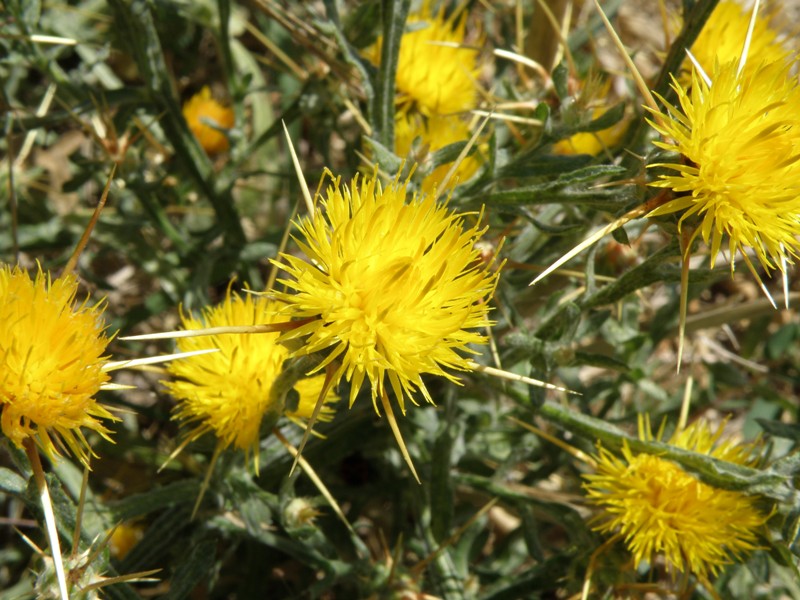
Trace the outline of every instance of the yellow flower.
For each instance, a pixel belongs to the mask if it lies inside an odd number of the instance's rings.
[[[667,114],[660,114],[663,124],[651,123],[668,141],[655,142],[659,147],[682,154],[682,162],[650,165],[670,168],[677,173],[663,174],[652,185],[673,190],[677,197],[648,214],[654,216],[683,211],[678,225],[695,216],[701,221],[692,238],[700,234],[706,243],[710,242],[712,267],[725,237],[729,239],[729,252],[732,260],[739,251],[749,264],[745,249],[752,248],[765,269],[782,269],[781,259],[791,260],[798,252],[798,236],[800,230],[800,93],[784,62],[762,65],[749,76],[737,74],[737,62],[728,62],[713,70],[710,87],[697,72],[693,73],[690,91],[676,81],[672,84],[680,99],[680,108],[667,105]]]
[[[183,108],[183,114],[193,134],[207,154],[212,155],[226,151],[229,146],[228,140],[225,134],[216,128],[227,130],[234,126],[234,114],[232,110],[219,104],[212,96],[209,88],[205,86],[201,91],[184,103]],[[212,123],[214,127],[208,124]]]
[[[733,491],[718,489],[703,483],[671,461],[649,454],[636,454],[624,443],[620,458],[598,444],[597,473],[586,477],[585,487],[591,500],[603,509],[595,529],[607,533],[617,533],[623,538],[637,565],[643,561],[652,563],[656,554],[663,554],[669,566],[683,573],[692,572],[705,583],[725,565],[756,548],[759,534],[768,518],[757,506],[755,498]],[[729,440],[720,440],[723,426],[713,432],[707,423],[699,421],[674,434],[668,442],[673,446],[741,465],[751,466],[755,463],[757,444],[737,444]],[[640,420],[639,437],[643,440],[653,440],[648,419]]]
[[[195,425],[186,438],[191,440],[212,431],[224,449],[231,446],[244,451],[247,460],[253,455],[255,470],[258,471],[258,447],[262,421],[276,421],[285,411],[285,391],[273,386],[290,351],[277,342],[278,333],[258,333],[254,334],[221,334],[177,339],[177,346],[181,352],[217,348],[220,352],[198,355],[169,363],[168,370],[177,380],[164,383],[171,395],[179,401],[174,415],[177,420]],[[265,297],[246,294],[242,297],[229,291],[223,302],[204,311],[201,319],[181,314],[183,329],[194,330],[215,327],[269,324],[282,321],[278,314],[281,307]],[[302,382],[295,386],[300,395],[300,407],[315,406],[325,377],[319,376]],[[307,411],[297,408],[290,416],[305,419]],[[331,418],[329,409],[321,412],[323,420]],[[336,401],[336,397],[330,393],[325,402]]]
[[[350,398],[351,406],[366,377],[371,384],[373,402],[385,393],[387,382],[405,413],[404,399],[419,389],[428,403],[433,401],[421,377],[428,372],[457,382],[457,378],[444,369],[471,370],[470,363],[461,353],[475,353],[467,346],[486,342],[484,336],[472,330],[488,326],[486,301],[494,289],[498,276],[481,262],[481,253],[475,246],[483,231],[478,225],[464,229],[461,215],[455,214],[429,196],[406,198],[406,184],[396,179],[383,189],[375,174],[360,181],[357,175],[348,188],[337,179],[328,188],[320,210],[298,224],[303,241],[297,241],[308,258],[282,255],[287,264],[278,265],[292,277],[281,282],[297,292],[277,294],[293,316],[311,320],[282,336],[285,340],[307,338],[297,355],[331,350],[318,369],[337,361],[336,380],[344,376],[352,383]]]
[[[467,142],[472,135],[466,122],[456,116],[434,116],[426,118],[416,113],[401,112],[396,115],[395,126],[395,153],[401,157],[407,157],[414,149],[413,141],[419,138],[419,152],[412,157],[414,162],[421,162],[428,155],[456,142]],[[474,152],[461,161],[448,185],[465,182],[477,173],[482,163],[478,152]],[[445,163],[435,168],[423,181],[421,187],[424,192],[432,192],[439,187],[453,164]]]
[[[722,0],[713,11],[690,50],[704,71],[709,74],[713,71],[715,63],[723,64],[733,61],[739,61],[749,26],[752,10],[747,10],[738,2],[731,0]],[[769,16],[757,15],[748,54],[752,59],[746,62],[745,75],[751,75],[761,63],[786,62],[790,54],[779,41],[776,32],[769,26]],[[691,83],[691,62],[687,59],[684,72],[681,78],[681,84],[685,87]]]
[[[130,522],[119,524],[113,531],[108,543],[111,556],[120,561],[144,538],[145,528],[140,524]]]
[[[476,49],[464,47],[466,23],[465,14],[458,18],[456,10],[450,18],[445,18],[442,7],[434,16],[430,6],[430,2],[426,0],[420,11],[409,15],[406,24],[408,30],[401,39],[396,77],[397,103],[401,110],[415,109],[426,116],[438,114],[450,114],[474,109],[477,102],[477,80],[479,73]],[[367,58],[376,65],[380,63],[382,39],[366,51]]]
[[[103,303],[89,307],[86,301],[76,306],[77,278],[69,275],[53,280],[39,268],[34,280],[25,270],[3,264],[0,268],[0,406],[2,413],[0,424],[3,433],[16,447],[21,447],[26,439],[32,439],[50,459],[59,456],[65,445],[81,462],[86,463],[91,450],[81,428],[91,429],[109,440],[109,432],[98,419],[117,419],[93,398],[109,378],[104,371],[106,345],[109,340],[104,335],[105,326],[102,320]]]
[[[553,149],[554,154],[566,155],[585,154],[595,156],[607,149],[615,146],[620,140],[627,129],[628,121],[624,118],[612,126],[603,130],[592,132],[578,132],[566,139],[560,140],[554,144]],[[592,111],[592,120],[601,117],[607,110],[603,108],[597,108]]]
[[[299,380],[295,383],[294,388],[298,395],[296,406],[287,405],[285,413],[287,417],[294,421],[307,421],[311,419],[319,396],[324,378],[323,375]],[[330,392],[326,399],[326,404],[322,406],[317,419],[323,421],[331,421],[334,415],[335,410],[327,404],[338,400],[338,396]]]

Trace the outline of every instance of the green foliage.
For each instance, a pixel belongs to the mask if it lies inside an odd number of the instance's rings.
[[[506,261],[493,302],[492,351],[481,347],[475,361],[504,369],[569,389],[566,394],[476,372],[460,374],[461,387],[436,378],[425,380],[438,406],[410,406],[398,423],[422,483],[415,483],[385,422],[364,392],[350,408],[343,399],[332,422],[317,424],[303,455],[343,513],[343,519],[275,435],[265,430],[257,476],[239,452],[225,451],[213,465],[214,440],[208,434],[168,460],[182,438],[158,371],[122,371],[114,380],[136,389],[101,392],[102,403],[122,408],[112,444],[91,436],[94,453],[78,539],[80,553],[94,548],[92,570],[109,577],[156,569],[155,581],[116,583],[100,590],[107,598],[410,598],[505,600],[578,596],[590,570],[596,598],[647,583],[671,581],[660,564],[634,569],[623,543],[611,544],[591,528],[594,509],[580,487],[592,464],[565,451],[564,445],[592,456],[598,446],[652,454],[673,461],[709,485],[758,497],[772,520],[762,545],[745,562],[735,561],[713,585],[720,598],[797,596],[798,512],[797,403],[800,325],[794,311],[776,311],[753,290],[745,269],[711,268],[703,258],[691,263],[687,360],[675,374],[681,251],[675,217],[632,221],[533,287],[529,281],[588,235],[656,195],[644,167],[657,153],[639,100],[625,96],[597,118],[576,91],[599,67],[589,42],[603,32],[595,16],[568,37],[580,71],[562,61],[544,83],[498,57],[480,78],[487,110],[512,100],[527,108],[514,119],[495,118],[471,155],[487,157],[478,174],[443,196],[472,219],[484,210],[487,253]],[[326,167],[347,182],[370,158],[389,178],[408,165],[393,151],[398,53],[411,1],[309,3],[115,0],[8,1],[0,37],[0,81],[5,109],[0,207],[0,260],[63,269],[82,234],[113,168],[111,193],[77,269],[93,302],[106,297],[109,331],[125,335],[177,329],[179,311],[195,311],[222,298],[228,285],[264,290],[288,229],[305,206],[283,134],[285,123],[312,192]],[[3,438],[0,495],[10,524],[1,529],[0,586],[10,598],[33,598],[44,562],[10,525],[47,552],[40,499],[24,454]],[[758,466],[737,465],[635,435],[638,413],[676,428],[688,378],[692,418],[705,415],[766,439]],[[234,110],[227,154],[209,157],[182,114],[183,103],[206,84]],[[47,474],[63,547],[69,552],[78,522],[81,472],[65,457]],[[492,23],[470,39],[490,63],[489,47],[510,49],[516,24],[513,3],[463,4],[470,27]],[[685,23],[651,87],[669,100],[669,82],[716,2],[687,2]],[[554,154],[554,144],[575,134],[601,131],[628,122],[625,138],[597,154]],[[109,347],[114,361],[173,352],[172,343],[116,341]],[[116,554],[101,542],[119,524],[141,533],[131,548]],[[466,145],[460,141],[432,152],[432,167],[451,163]],[[296,448],[303,430],[281,420],[276,427]],[[381,63],[372,66],[361,54],[382,35]],[[286,364],[287,381],[304,374],[308,363]],[[209,485],[196,517],[191,511],[210,468]],[[688,598],[711,594],[690,577]],[[551,441],[520,426],[522,421],[548,433]],[[777,298],[782,282],[765,279]],[[35,35],[59,36],[61,41],[42,43]]]

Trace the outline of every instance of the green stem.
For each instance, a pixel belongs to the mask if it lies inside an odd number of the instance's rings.
[[[673,74],[677,73],[686,58],[686,50],[691,48],[717,4],[719,0],[698,0],[689,10],[684,12],[684,22],[681,32],[673,42],[655,84],[652,89],[655,94],[660,95],[668,104],[674,104],[677,97],[675,92],[670,86]],[[650,127],[644,117],[638,121],[638,125],[632,132],[625,145],[629,148],[643,148],[645,139],[650,131]],[[632,154],[625,159],[623,164],[630,169],[641,169],[641,159]]]
[[[377,80],[373,118],[377,139],[388,149],[394,149],[395,89],[395,82],[401,41],[410,5],[410,0],[382,0],[382,20],[383,32],[381,50],[381,62]]]
[[[660,72],[653,91],[663,97],[667,102],[674,103],[676,96],[670,85],[672,75],[679,72],[681,66],[686,59],[686,50],[692,47],[708,19],[720,0],[698,0],[691,9],[684,17],[684,22],[681,32],[673,42]]]
[[[67,585],[54,511],[42,465],[35,443],[31,438],[25,438],[24,445],[29,460],[37,487],[39,491],[45,520],[46,532],[57,577],[61,599],[69,600]]]

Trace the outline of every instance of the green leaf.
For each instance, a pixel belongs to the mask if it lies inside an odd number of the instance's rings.
[[[260,529],[271,524],[273,520],[272,515],[272,508],[278,500],[275,496],[259,488],[250,482],[240,481],[232,481],[235,492],[232,498],[233,503],[237,507],[243,521],[249,532],[253,534]]]
[[[186,541],[191,505],[187,504],[165,510],[149,523],[144,535],[123,559],[119,566],[121,572],[132,572],[154,568],[167,563],[174,548],[183,546]]]
[[[612,236],[614,240],[620,244],[627,246],[630,246],[630,242],[626,231],[624,227],[619,227],[612,232]]]
[[[796,453],[791,453],[773,462],[770,466],[771,471],[790,477],[795,477],[800,471],[800,454]]]
[[[547,597],[530,594],[534,590],[548,590],[553,589],[552,582],[561,579],[567,579],[571,577],[575,566],[575,554],[576,548],[572,547],[570,551],[557,554],[548,558],[544,561],[526,569],[512,578],[504,578],[501,583],[490,587],[488,591],[480,596],[480,600],[519,600],[523,598],[530,598]]]
[[[553,135],[554,139],[562,139],[567,138],[577,133],[602,131],[611,127],[621,121],[624,116],[626,107],[626,103],[619,103],[606,111],[595,119],[573,125],[566,125],[562,124],[558,129],[554,128]],[[625,171],[621,167],[620,170]]]
[[[775,437],[787,439],[794,441],[800,441],[800,424],[794,423],[785,423],[780,421],[757,418],[756,422],[763,428],[765,432]]]
[[[434,169],[441,165],[454,162],[467,144],[465,141],[459,141],[445,146],[434,152],[431,156],[431,169]],[[470,155],[474,153],[477,149],[473,146],[470,152]]]
[[[620,176],[626,171],[618,165],[592,165],[583,168],[572,170],[559,176],[555,182],[563,186],[567,186],[591,182],[597,183],[599,179],[614,178]]]
[[[540,102],[534,110],[533,114],[533,118],[546,124],[549,122],[551,115],[551,108],[547,102]]]
[[[184,558],[180,560],[173,576],[170,581],[169,593],[162,597],[166,600],[181,600],[187,597],[201,584],[207,581],[215,562],[217,539],[207,538],[192,543],[188,549],[188,554],[184,554]]]
[[[536,336],[541,339],[549,341],[558,340],[571,340],[573,335],[579,324],[581,311],[577,304],[570,302],[565,302],[559,306],[555,313],[542,323],[536,331]]]
[[[528,552],[535,561],[542,562],[545,560],[545,548],[539,535],[539,524],[532,507],[520,502],[520,516],[522,520],[522,531]]]
[[[398,173],[403,165],[403,161],[390,149],[376,139],[364,136],[364,140],[371,145],[374,155],[373,162],[377,163],[383,171],[393,174]]]
[[[515,212],[520,214],[524,218],[534,225],[539,231],[549,234],[563,236],[580,231],[584,230],[583,224],[577,223],[571,223],[556,225],[552,225],[546,224],[532,217],[528,210],[512,207],[509,212]]]
[[[36,32],[37,27],[41,18],[42,11],[41,0],[8,0],[6,6],[10,15],[13,15],[18,25],[26,32]]]
[[[789,550],[797,556],[800,556],[800,505],[796,504],[788,510],[784,517],[784,521],[781,529],[782,539],[789,543]],[[796,564],[795,560],[790,559],[784,564]],[[785,548],[781,554],[786,555]]]
[[[382,0],[381,4],[382,12],[382,31],[381,62],[377,76],[373,114],[373,124],[378,138],[383,145],[388,148],[394,148],[395,94],[395,84],[401,40],[403,34],[411,0]]]
[[[117,502],[109,503],[108,507],[114,520],[121,521],[132,520],[149,514],[155,511],[185,505],[190,506],[196,499],[199,489],[199,483],[194,480],[183,480],[159,487],[155,487],[147,492],[131,495]]]
[[[600,354],[577,351],[574,354],[574,359],[569,366],[591,366],[625,372],[629,371],[628,365],[624,362],[614,357]]]
[[[346,38],[355,48],[360,49],[364,48],[376,42],[377,38],[376,32],[380,21],[380,16],[381,6],[379,0],[369,0],[359,3],[351,10],[348,13],[344,20],[343,29]]]
[[[457,424],[449,421],[444,421],[436,437],[433,448],[430,478],[430,493],[431,531],[437,542],[442,543],[450,534],[454,508],[454,490],[451,478],[453,445],[455,440]]]
[[[779,359],[793,346],[800,335],[800,326],[796,323],[789,323],[779,329],[768,338],[766,346],[767,356],[773,359]]]
[[[569,88],[569,70],[567,66],[563,61],[553,68],[552,79],[555,91],[558,97],[562,100],[564,100],[570,97]]]
[[[668,260],[672,259],[678,252],[677,242],[674,241],[663,248],[654,253],[639,265],[629,270],[616,280],[603,286],[595,293],[578,301],[582,308],[595,308],[614,303],[632,293],[657,281],[680,281],[680,268],[672,264],[663,264]]]
[[[586,166],[593,158],[586,155],[561,156],[555,155],[544,155],[538,150],[530,155],[523,155],[513,162],[497,169],[497,178],[504,178],[533,177],[550,176],[562,173],[569,173]]]
[[[18,496],[24,493],[27,484],[25,479],[16,473],[5,467],[0,467],[0,491]]]

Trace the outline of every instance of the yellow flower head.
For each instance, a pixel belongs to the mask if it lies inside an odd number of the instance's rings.
[[[732,0],[721,0],[714,10],[691,48],[691,52],[706,73],[711,73],[714,69],[715,63],[723,64],[733,61],[738,62],[741,55],[749,26],[752,11],[743,7],[740,2]],[[756,18],[748,53],[752,59],[745,64],[745,74],[750,75],[762,64],[775,62],[780,63],[786,62],[790,54],[778,39],[777,33],[769,25],[770,15],[759,14]],[[686,88],[691,82],[691,62],[687,59],[681,82]]]
[[[352,384],[350,399],[351,406],[365,378],[371,383],[373,402],[385,393],[387,380],[404,412],[404,398],[419,389],[427,401],[433,402],[421,376],[426,373],[440,375],[452,381],[458,380],[444,369],[470,370],[469,361],[459,353],[472,352],[467,345],[485,343],[485,336],[472,330],[488,325],[486,301],[496,286],[497,275],[481,263],[481,254],[474,246],[483,232],[477,225],[464,230],[461,217],[429,196],[406,198],[406,184],[396,179],[383,189],[375,174],[360,181],[357,175],[348,188],[337,179],[328,188],[320,210],[298,224],[304,241],[297,241],[308,259],[283,254],[286,264],[278,265],[293,277],[282,282],[297,293],[277,294],[293,316],[311,320],[284,335],[284,339],[307,338],[298,355],[332,349],[318,369],[338,360],[337,381],[343,374]]]
[[[182,112],[193,134],[207,154],[212,155],[227,151],[229,144],[226,135],[216,128],[227,130],[234,126],[234,114],[231,109],[223,106],[213,98],[209,89],[206,85],[201,91],[184,103]],[[210,126],[209,122],[215,126]]]
[[[69,275],[53,280],[40,269],[33,281],[27,272],[17,267],[2,265],[0,269],[0,406],[2,413],[0,424],[3,434],[19,448],[26,439],[32,439],[51,460],[66,446],[80,460],[86,464],[91,450],[81,428],[92,429],[108,440],[109,432],[98,419],[116,419],[93,398],[109,378],[104,370],[104,354],[108,341],[104,334],[105,325],[102,320],[103,303],[90,307],[87,303],[75,304],[78,283],[74,276]]]
[[[800,226],[800,93],[784,62],[762,65],[750,75],[738,74],[738,62],[728,62],[713,71],[710,85],[695,71],[689,91],[675,80],[673,86],[680,100],[680,108],[667,105],[667,114],[661,114],[662,123],[651,123],[668,141],[655,142],[659,147],[682,154],[682,162],[653,165],[671,168],[676,173],[662,174],[654,186],[671,189],[677,197],[651,212],[649,217],[682,211],[679,224],[695,215],[700,222],[694,236],[700,234],[707,244],[710,240],[712,266],[726,236],[732,260],[739,251],[749,263],[744,248],[752,248],[765,269],[782,269],[781,259],[797,257]]]
[[[703,483],[671,461],[649,454],[636,454],[624,443],[620,458],[598,444],[597,473],[585,476],[588,481],[584,485],[591,500],[604,510],[595,529],[602,532],[619,534],[625,541],[637,565],[643,561],[652,562],[656,554],[663,554],[668,564],[682,573],[692,572],[705,582],[733,559],[738,559],[757,547],[757,537],[769,517],[758,509],[754,498],[738,492],[718,489]],[[736,444],[729,440],[720,440],[722,425],[714,432],[706,422],[699,421],[672,436],[668,443],[673,446],[741,465],[753,466],[757,444]],[[639,437],[643,440],[653,439],[647,419],[640,420]]]
[[[406,24],[407,32],[402,35],[396,75],[396,88],[398,96],[398,106],[401,110],[414,109],[427,116],[438,114],[450,114],[474,109],[477,101],[477,80],[479,73],[477,62],[478,51],[473,48],[462,47],[465,42],[466,19],[464,14],[459,18],[456,11],[450,18],[445,18],[442,8],[434,15],[429,1],[425,1],[420,11],[409,15]],[[380,38],[366,53],[368,60],[379,65],[382,42]]]
[[[407,157],[412,150],[414,140],[419,138],[420,153],[412,158],[417,162],[421,162],[427,154],[435,152],[449,145],[459,142],[467,142],[472,136],[467,123],[457,116],[434,116],[426,118],[416,113],[401,112],[396,115],[395,126],[395,153],[401,157]],[[479,170],[482,162],[479,154],[475,152],[464,159],[459,165],[450,181],[450,185],[467,181]],[[453,164],[447,163],[438,166],[422,181],[423,192],[430,193],[440,186]]]
[[[222,447],[233,447],[243,450],[248,461],[253,453],[255,468],[258,472],[258,448],[262,419],[277,420],[285,411],[284,391],[273,385],[280,374],[289,351],[277,341],[278,333],[255,333],[251,334],[222,334],[177,339],[177,346],[181,352],[217,348],[218,352],[199,355],[171,362],[167,369],[177,380],[164,383],[170,394],[178,400],[174,418],[195,425],[187,439],[194,439],[207,432],[213,432]],[[276,323],[282,320],[278,315],[280,306],[264,297],[247,294],[242,297],[229,290],[225,300],[216,306],[206,309],[200,319],[181,314],[183,327],[189,331],[212,327],[239,326]],[[300,394],[299,408],[290,411],[290,417],[307,418],[308,410],[302,407],[314,406],[321,392],[324,376],[319,376],[298,383],[294,388]],[[326,407],[321,413],[321,420],[329,420],[332,411]],[[336,397],[330,393],[325,402],[336,401]]]
[[[285,411],[285,415],[290,419],[296,422],[301,421],[309,421],[311,418],[315,409],[324,380],[324,376],[315,376],[297,381],[294,386],[295,393],[297,391],[297,399],[296,404],[287,405]],[[332,420],[335,410],[326,404],[338,401],[338,396],[332,392],[329,392],[317,418],[319,420],[327,422]]]
[[[115,527],[108,543],[109,549],[111,556],[120,561],[144,538],[145,529],[141,524],[130,522],[122,523]]]

